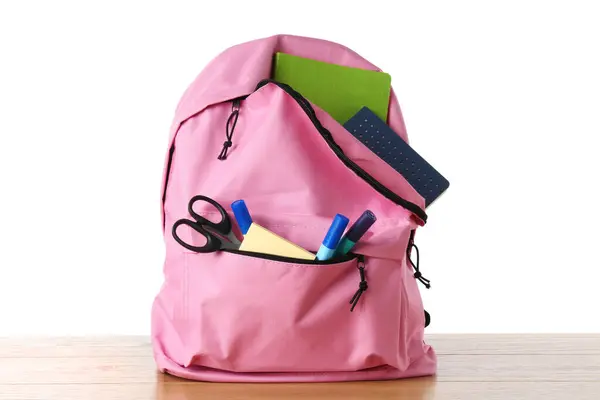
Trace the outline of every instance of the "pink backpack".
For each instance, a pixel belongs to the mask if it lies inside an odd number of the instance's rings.
[[[338,64],[372,70],[380,70],[347,47],[327,41],[288,35],[278,35],[233,46],[214,59],[187,89],[177,108],[170,135],[162,186],[161,216],[166,249],[163,284],[153,304],[151,329],[154,358],[160,371],[192,380],[242,382],[304,382],[394,379],[435,374],[437,364],[434,350],[423,341],[426,318],[417,281],[428,284],[410,258],[415,230],[426,222],[423,199],[400,175],[344,129],[340,124],[289,86],[270,80],[272,57],[278,51]],[[353,222],[366,208],[374,212],[378,219],[349,255],[326,261],[311,261],[232,250],[201,253],[186,249],[173,238],[172,227],[177,220],[190,217],[188,202],[196,195],[208,196],[222,205],[233,220],[231,202],[244,198],[256,223],[315,253],[336,214],[341,212]],[[407,141],[402,114],[392,90],[387,124]],[[179,226],[178,235],[188,243],[202,243],[204,238],[188,226]],[[209,219],[218,220],[214,208],[193,210]]]

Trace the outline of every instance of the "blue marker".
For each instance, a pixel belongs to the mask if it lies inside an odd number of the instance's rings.
[[[340,239],[349,221],[348,218],[340,214],[336,214],[336,215],[317,253],[316,258],[321,261],[330,259],[334,254]]]
[[[247,207],[244,200],[235,200],[231,205],[232,209],[238,225],[243,235],[245,235],[253,222]]]
[[[345,255],[353,248],[356,243],[368,230],[372,226],[376,220],[376,216],[370,210],[366,210],[355,222],[349,229],[342,239],[336,251],[338,254]]]

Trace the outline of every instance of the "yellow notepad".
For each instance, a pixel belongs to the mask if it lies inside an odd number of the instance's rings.
[[[240,250],[276,255],[287,257],[310,260],[314,260],[316,256],[299,246],[279,236],[256,223],[252,223],[241,244]]]

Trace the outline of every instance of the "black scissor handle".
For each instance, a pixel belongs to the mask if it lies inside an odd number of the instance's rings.
[[[200,195],[196,195],[190,199],[188,206],[188,210],[190,214],[200,225],[204,225],[209,227],[226,236],[231,232],[232,228],[231,222],[229,217],[226,211],[219,203],[212,199],[206,196]],[[193,205],[198,201],[203,201],[208,203],[212,205],[220,213],[221,217],[220,221],[216,223],[209,220],[199,215],[193,210]]]
[[[209,232],[204,229],[201,225],[193,221],[185,219],[181,219],[176,221],[173,225],[172,230],[172,234],[174,238],[180,245],[189,250],[200,253],[207,253],[216,251],[220,249],[222,244],[220,240]],[[187,243],[180,238],[177,233],[177,228],[181,225],[186,225],[190,227],[195,231],[204,236],[207,242],[202,246],[194,246]]]

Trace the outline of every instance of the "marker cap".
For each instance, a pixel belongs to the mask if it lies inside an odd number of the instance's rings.
[[[374,223],[376,221],[376,217],[374,213],[367,209],[356,221],[350,228],[345,236],[351,241],[356,243],[367,231]]]
[[[324,239],[323,240],[322,244],[330,249],[334,249],[335,250],[344,231],[349,221],[349,219],[343,215],[337,213]]]
[[[253,222],[247,207],[244,200],[235,200],[231,205],[234,215],[241,232],[245,235],[248,231],[252,223]]]

